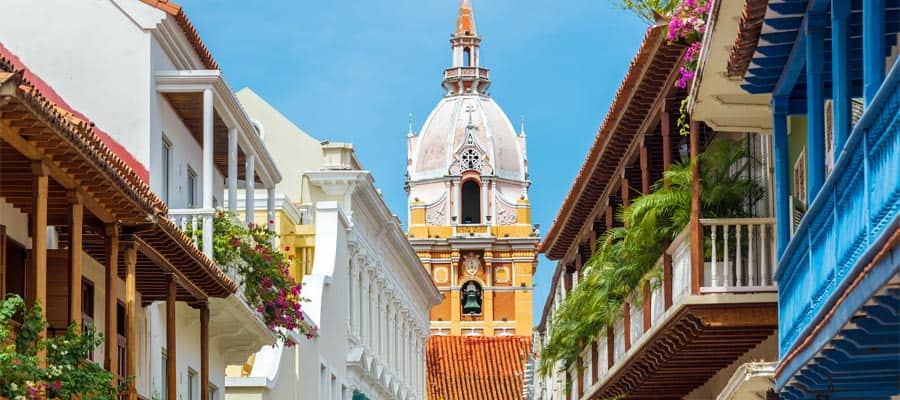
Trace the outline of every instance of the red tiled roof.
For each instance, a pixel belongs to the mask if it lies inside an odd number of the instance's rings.
[[[650,27],[621,84],[583,164],[553,223],[547,232],[539,250],[552,260],[564,257],[584,224],[590,223],[589,218],[602,194],[603,188],[609,183],[617,162],[635,134],[637,127],[645,118],[650,106],[663,91],[670,89],[666,84],[666,77],[677,71],[684,48],[683,44],[666,42],[667,24]]]
[[[433,336],[429,340],[427,350],[427,396],[429,400],[517,400],[522,399],[525,367],[531,349],[531,338],[522,336],[500,337]]]
[[[86,116],[74,109],[60,96],[55,92],[51,86],[44,81],[38,76],[32,73],[23,62],[0,42],[0,58],[5,59],[12,69],[16,71],[24,70],[24,78],[41,93],[41,95],[52,103],[58,108],[80,120],[86,122],[90,121]],[[139,178],[144,182],[149,182],[149,172],[145,166],[141,163],[126,149],[108,134],[95,126],[92,130],[96,136],[100,139],[108,150],[112,152]]]
[[[748,0],[745,4],[739,26],[736,39],[729,55],[726,73],[726,77],[742,77],[746,72],[749,67],[758,44],[768,4],[768,0]]]
[[[163,11],[172,16],[173,16],[204,65],[206,69],[218,70],[219,68],[211,53],[202,41],[196,29],[188,18],[180,5],[168,0],[139,0],[147,4]]]
[[[94,165],[98,172],[106,175],[102,181],[110,183],[133,200],[145,214],[155,217],[157,231],[141,233],[148,236],[161,235],[172,239],[174,246],[186,252],[189,257],[171,261],[174,265],[187,275],[210,296],[225,297],[237,291],[237,286],[217,265],[214,261],[199,250],[186,235],[167,218],[168,206],[151,189],[146,179],[139,176],[132,164],[142,167],[124,148],[94,125],[82,114],[74,109],[56,92],[39,77],[31,72],[18,58],[0,43],[0,85],[11,81],[18,87],[14,93],[5,95],[30,105],[31,110],[53,124],[59,134],[67,139],[69,145],[83,149],[83,160]],[[117,206],[125,210],[126,204],[122,203]],[[102,188],[104,195],[110,192]]]

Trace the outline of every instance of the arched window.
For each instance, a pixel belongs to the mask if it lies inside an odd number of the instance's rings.
[[[463,183],[461,189],[461,198],[462,224],[481,224],[481,218],[480,189],[478,182],[470,180]]]
[[[471,49],[467,47],[463,49],[463,65],[466,66],[472,66],[471,53]]]
[[[463,315],[482,315],[482,288],[476,281],[469,281],[462,286],[461,300],[462,312]]]

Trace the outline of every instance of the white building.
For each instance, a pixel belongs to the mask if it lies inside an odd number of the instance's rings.
[[[244,189],[267,188],[270,196],[281,177],[251,122],[228,87],[216,63],[179,6],[165,0],[105,0],[83,1],[55,0],[12,0],[4,2],[4,20],[0,27],[0,42],[57,91],[66,101],[107,132],[133,170],[167,204],[174,222],[192,221],[202,226],[203,254],[212,255],[212,220],[215,208],[229,199],[235,208],[239,183]],[[208,299],[208,303],[179,303],[173,319],[178,327],[167,330],[179,347],[177,354],[167,344],[166,304],[154,301],[138,310],[136,392],[145,397],[197,399],[207,395],[209,399],[223,399],[225,365],[242,362],[261,346],[275,342],[274,336],[242,300],[237,295]],[[87,257],[84,270],[85,278],[93,281],[97,297],[104,293],[103,266]],[[201,325],[209,331],[208,363],[201,352]],[[198,313],[193,307],[207,308],[210,322],[198,324]],[[202,384],[201,363],[210,371],[207,384]],[[178,292],[193,290],[186,280],[180,280]],[[104,323],[100,301],[95,322],[99,327]],[[17,216],[3,216],[7,222]]]
[[[229,400],[272,399],[425,399],[425,347],[429,330],[429,309],[441,301],[441,297],[404,234],[397,217],[392,215],[374,184],[371,174],[360,166],[350,144],[319,142],[306,134],[249,89],[244,89],[236,96],[260,128],[279,168],[287,178],[277,186],[275,223],[282,235],[281,242],[296,258],[295,274],[303,276],[304,296],[311,300],[304,308],[319,332],[313,339],[298,338],[296,347],[266,347],[241,369],[230,369],[225,395]],[[264,210],[262,198],[258,198],[256,210]]]

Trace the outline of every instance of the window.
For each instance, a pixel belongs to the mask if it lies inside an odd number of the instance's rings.
[[[196,400],[199,398],[199,394],[198,375],[196,371],[190,368],[188,370],[188,382],[187,380],[188,388],[188,400]]]
[[[471,53],[471,49],[467,47],[463,49],[463,65],[466,66],[472,66]]]
[[[161,390],[160,399],[163,400],[168,400],[167,379],[168,374],[167,365],[167,358],[166,354],[167,350],[163,347],[161,357],[161,376],[160,380],[161,382],[160,386]]]
[[[208,400],[218,400],[218,387],[211,383],[209,383],[209,396]]]
[[[94,293],[95,291],[93,282],[87,279],[82,279],[82,327],[83,331],[86,330],[88,326],[94,326],[94,300],[95,302]],[[94,361],[94,352],[90,351],[88,354],[88,358],[90,361]]]
[[[196,200],[197,174],[192,168],[188,167],[187,172],[187,181],[186,185],[187,193],[187,208],[195,208],[196,204]]]
[[[462,218],[462,224],[477,224],[481,223],[480,187],[477,182],[471,180],[462,184],[461,190]]]
[[[162,199],[167,203],[169,202],[170,171],[171,161],[172,145],[170,141],[163,136],[162,140],[161,159],[160,163],[161,165],[161,187],[160,187]]]

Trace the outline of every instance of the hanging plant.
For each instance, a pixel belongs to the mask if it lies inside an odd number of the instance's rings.
[[[87,400],[113,400],[125,392],[128,381],[122,382],[118,387],[112,385],[112,374],[88,359],[91,352],[103,343],[103,336],[96,333],[92,325],[86,324],[83,330],[74,322],[63,335],[51,338],[41,338],[39,333],[48,326],[38,305],[28,309],[21,297],[13,295],[0,302],[0,397],[6,397],[12,400],[51,399],[67,399],[75,397]],[[38,355],[42,351],[46,351],[46,366],[40,365]],[[21,324],[15,323],[13,317],[18,315],[23,320]]]
[[[616,215],[622,227],[613,228],[598,239],[596,250],[585,264],[583,276],[558,308],[550,326],[550,340],[542,349],[540,369],[542,374],[550,374],[560,361],[566,370],[577,360],[584,343],[588,343],[600,334],[605,334],[604,327],[613,325],[622,312],[622,306],[643,282],[659,276],[659,272],[653,270],[667,243],[684,230],[690,219],[692,177],[690,163],[673,164],[653,186],[651,193],[639,196]],[[715,139],[700,156],[703,167],[701,171],[701,208],[706,218],[732,218],[748,216],[745,205],[760,200],[764,190],[746,173],[754,161],[747,157],[744,146],[726,139]]]
[[[683,55],[683,64],[680,70],[680,76],[675,85],[684,90],[693,79],[695,75],[703,37],[707,27],[706,19],[710,9],[711,0],[684,0],[675,10],[669,23],[667,39],[671,42],[679,41],[688,46]]]
[[[294,343],[288,337],[288,331],[304,334],[310,339],[315,333],[304,328],[303,320],[302,303],[309,301],[301,296],[302,285],[291,276],[290,267],[293,255],[286,255],[290,248],[286,247],[284,252],[276,250],[272,244],[277,235],[266,226],[253,224],[244,225],[231,213],[219,210],[214,219],[214,258],[217,263],[225,268],[232,269],[240,275],[246,302],[262,316],[263,320],[285,345],[290,346]]]

